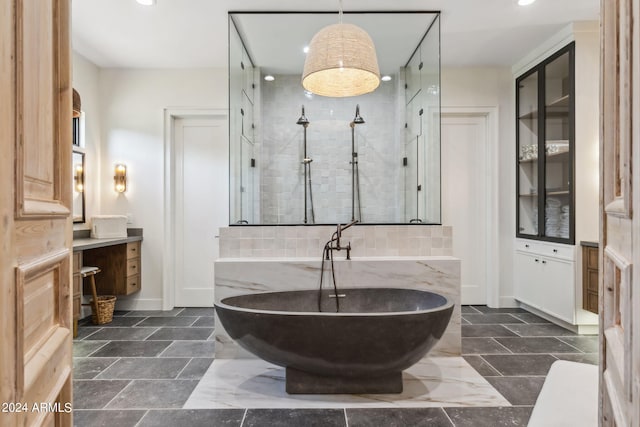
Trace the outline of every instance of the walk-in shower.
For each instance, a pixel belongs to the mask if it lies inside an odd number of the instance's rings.
[[[344,19],[364,29],[372,38],[376,47],[381,74],[387,76],[374,92],[355,97],[331,98],[305,92],[300,80],[305,58],[303,49],[319,29],[336,21],[338,16],[332,12],[231,12],[229,16],[230,224],[337,224],[354,220],[369,224],[392,224],[403,223],[440,224],[440,22],[438,12],[409,11],[405,12],[344,12]],[[382,29],[394,26],[393,36]]]

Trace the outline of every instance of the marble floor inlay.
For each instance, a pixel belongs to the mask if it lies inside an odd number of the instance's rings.
[[[184,405],[184,409],[262,408],[391,408],[477,406],[510,406],[509,402],[461,357],[426,357],[403,373],[404,391],[398,394],[352,395],[290,395],[285,392],[285,369],[258,359],[220,359],[214,361]]]

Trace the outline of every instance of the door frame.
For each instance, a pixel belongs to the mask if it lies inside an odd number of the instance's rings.
[[[499,232],[498,209],[499,205],[498,148],[499,143],[498,136],[498,123],[499,119],[497,106],[456,106],[448,107],[442,106],[441,111],[441,117],[480,117],[485,119],[486,138],[485,164],[486,166],[485,183],[487,189],[486,218],[485,226],[487,231],[485,249],[487,254],[485,279],[486,287],[486,304],[491,307],[500,307],[499,264]]]
[[[175,194],[176,174],[175,155],[176,151],[174,133],[176,119],[204,119],[209,118],[218,119],[222,118],[228,123],[228,109],[214,108],[189,108],[171,107],[164,109],[164,226],[163,271],[162,310],[171,310],[175,307],[176,261],[175,208],[176,198]]]

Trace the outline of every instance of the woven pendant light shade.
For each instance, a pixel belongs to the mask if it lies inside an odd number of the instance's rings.
[[[81,101],[79,93],[74,89],[73,90],[72,98],[73,108],[73,117],[80,117],[81,113]]]
[[[340,23],[325,27],[316,34],[311,41],[305,62],[302,79],[302,84],[305,89],[317,95],[332,97],[342,97],[362,95],[373,91],[379,86],[380,76],[375,48],[372,40],[366,31],[355,25]]]

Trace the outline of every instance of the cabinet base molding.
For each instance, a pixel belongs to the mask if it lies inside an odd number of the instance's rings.
[[[547,313],[527,303],[522,301],[518,301],[520,307],[546,320],[571,331],[577,334],[584,335],[590,335],[598,333],[598,324],[588,325],[574,325]]]

